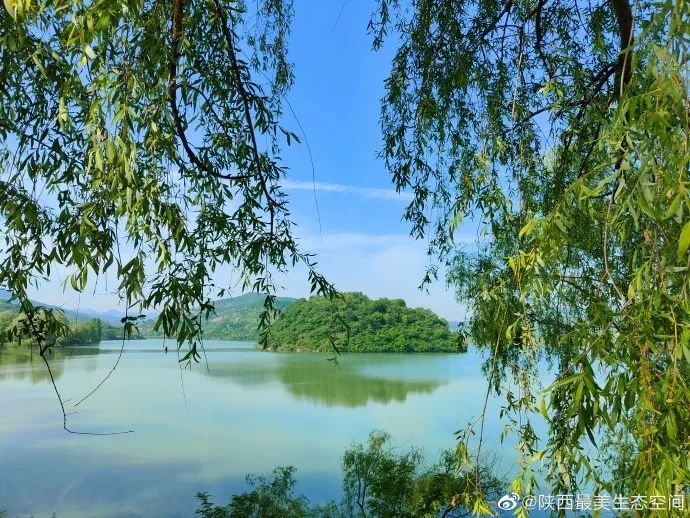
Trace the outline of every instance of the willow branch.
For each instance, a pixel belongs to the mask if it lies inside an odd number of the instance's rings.
[[[542,47],[543,36],[542,19],[542,10],[548,0],[540,0],[535,8],[536,14],[536,21],[535,25],[536,31],[536,49],[539,56],[550,79],[554,79],[553,67],[549,64]]]
[[[513,0],[509,0],[505,5],[503,9],[499,14],[485,29],[479,36],[477,40],[478,43],[481,43],[489,34],[495,30],[498,24],[505,14],[509,14],[513,6]]]
[[[223,174],[210,167],[198,158],[187,138],[182,120],[177,104],[177,71],[180,55],[180,43],[183,37],[183,30],[184,0],[175,0],[171,23],[172,39],[172,43],[171,54],[169,64],[169,82],[167,95],[175,131],[191,163],[203,172],[215,177],[228,180],[236,180],[247,179],[248,175],[235,175]]]
[[[228,49],[231,67],[235,76],[236,86],[242,102],[245,120],[249,134],[251,147],[257,173],[257,177],[259,181],[263,192],[268,202],[267,206],[270,214],[270,225],[271,233],[273,232],[275,213],[275,207],[279,205],[272,196],[262,173],[260,154],[258,148],[255,131],[254,123],[252,118],[249,97],[243,83],[242,74],[237,59],[233,36],[228,27],[227,18],[226,14],[218,0],[214,0],[215,7],[221,23],[221,30]]]
[[[63,429],[69,433],[79,435],[93,435],[98,436],[117,435],[133,433],[133,430],[122,431],[118,432],[88,432],[76,431],[69,428],[67,424],[67,415],[62,397],[59,391],[51,368],[46,356],[55,344],[45,341],[43,333],[36,329],[34,321],[35,311],[33,306],[28,299],[22,298],[20,302],[21,307],[27,317],[28,324],[31,329],[32,337],[36,340],[39,350],[39,354],[45,365],[61,409],[63,420]]]
[[[40,355],[44,362],[48,372],[51,382],[60,405],[63,417],[63,429],[69,433],[73,434],[82,435],[102,436],[119,435],[133,433],[133,430],[114,432],[89,432],[77,431],[70,429],[67,425],[67,415],[62,398],[56,384],[50,365],[45,356],[45,351],[41,351]]]

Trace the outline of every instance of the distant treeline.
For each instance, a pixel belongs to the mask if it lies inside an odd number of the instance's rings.
[[[83,322],[68,322],[70,327],[70,333],[69,337],[61,341],[61,345],[75,345],[94,344],[104,340],[109,340],[122,339],[123,335],[123,328],[114,326],[103,322],[99,319],[94,318]]]
[[[205,339],[248,341],[255,341],[259,339],[258,327],[260,315],[263,310],[265,296],[257,293],[249,293],[235,297],[213,301],[215,311],[209,318],[203,322],[203,335]],[[142,335],[148,338],[162,338],[163,334],[161,329],[154,331],[154,320],[147,320],[139,324],[139,328]],[[278,309],[284,309],[296,299],[285,297],[276,297],[275,304]]]
[[[428,309],[408,308],[403,300],[385,298],[374,300],[358,292],[345,294],[333,300],[318,296],[306,300],[279,297],[275,304],[282,311],[270,331],[268,346],[274,350],[332,352],[334,347],[351,352],[456,352],[464,350],[461,335],[449,329],[449,324]],[[215,312],[203,325],[203,337],[207,339],[257,341],[259,317],[263,309],[264,295],[246,294],[237,297],[215,301]],[[66,311],[62,316],[69,329],[68,336],[59,340],[59,345],[83,345],[122,338],[122,327],[96,318],[85,320],[74,312]],[[0,333],[15,324],[19,316],[19,305],[0,299]],[[163,338],[162,331],[154,331],[154,320],[148,320],[138,323],[139,334],[130,338]]]
[[[68,331],[67,336],[59,338],[56,343],[59,345],[81,345],[94,344],[104,340],[120,339],[123,335],[122,327],[115,326],[104,322],[96,318],[85,320],[80,320],[71,314],[62,314],[62,318],[68,327]],[[12,326],[16,325],[21,316],[19,305],[4,300],[0,302],[0,333],[4,333]]]
[[[297,300],[286,308],[270,331],[269,346],[277,350],[295,351],[304,350],[325,352],[332,351],[334,346],[350,352],[457,352],[465,349],[459,334],[450,331],[448,323],[428,309],[408,308],[403,300],[385,298],[372,300],[360,292],[343,294],[334,300],[319,296]]]

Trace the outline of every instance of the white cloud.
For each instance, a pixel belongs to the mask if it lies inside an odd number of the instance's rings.
[[[322,241],[319,236],[304,236],[300,239],[303,249],[316,254],[317,269],[341,291],[360,291],[372,298],[403,298],[409,307],[426,307],[449,320],[461,320],[465,317],[466,309],[456,301],[453,290],[446,287],[443,278],[429,286],[428,293],[417,289],[430,262],[426,250],[426,242],[415,240],[411,237],[403,234],[374,235],[362,233],[325,234]],[[288,296],[309,297],[308,288],[304,282],[305,272],[299,266],[281,281]]]
[[[281,184],[286,191],[302,190],[322,192],[347,193],[369,198],[408,201],[412,200],[413,196],[410,192],[398,192],[393,189],[362,187],[352,185],[322,182],[294,181],[286,180]]]

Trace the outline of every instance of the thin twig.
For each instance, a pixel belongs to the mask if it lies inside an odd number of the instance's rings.
[[[56,384],[50,365],[45,356],[44,351],[40,355],[44,362],[48,371],[51,382],[60,405],[63,416],[63,429],[69,433],[73,434],[82,435],[102,436],[119,435],[133,433],[133,430],[114,432],[87,432],[71,430],[67,425],[67,414],[65,410],[64,404]]]
[[[121,347],[115,363],[110,371],[94,389],[76,403],[73,407],[77,407],[84,401],[97,391],[109,378],[116,369],[122,356],[124,348],[127,331],[127,327],[129,322],[128,313],[129,306],[125,306],[125,316],[123,324],[123,331]],[[119,238],[117,226],[117,222],[115,222],[115,240],[117,249],[118,261],[121,265],[122,260],[119,243]]]
[[[347,4],[347,0],[344,0],[344,1],[340,9],[333,26],[330,31],[329,36],[333,33],[336,27],[345,8]]]
[[[187,417],[189,417],[189,409],[187,401],[182,369],[182,365],[180,361],[179,347],[176,348],[179,369],[180,375],[181,388],[184,402],[186,411]],[[165,339],[166,341],[165,334],[163,339],[165,347]]]
[[[116,369],[122,356],[125,344],[126,324],[123,328],[123,333],[121,347],[116,361],[108,373],[97,385],[97,386],[75,404],[74,407],[78,407],[81,403],[87,399],[97,391],[110,377]]]

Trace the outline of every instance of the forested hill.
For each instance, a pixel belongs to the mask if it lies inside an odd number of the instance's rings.
[[[342,298],[332,301],[320,296],[297,300],[286,308],[270,331],[269,346],[274,349],[289,351],[307,350],[324,352],[332,350],[332,340],[344,350],[352,352],[457,352],[462,349],[457,335],[449,330],[448,323],[427,309],[408,308],[402,299],[370,299],[361,293],[344,293]]]
[[[259,316],[263,309],[265,294],[249,293],[232,298],[218,300],[214,301],[215,314],[203,323],[203,335],[205,339],[234,340],[258,340],[259,336],[258,330]],[[153,319],[139,325],[142,334],[148,338],[162,337],[162,332],[153,332]],[[284,308],[297,299],[286,297],[277,297],[275,304],[280,309]]]

